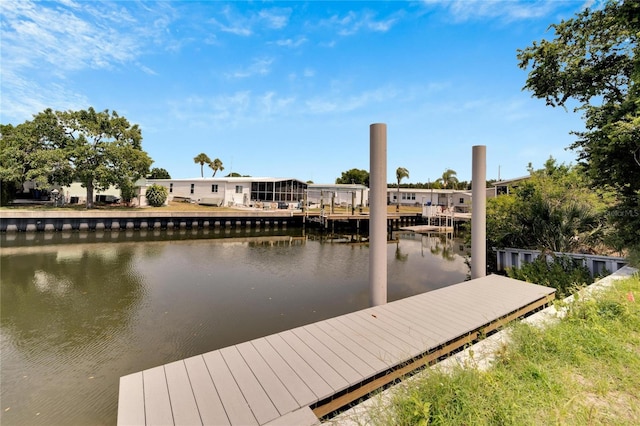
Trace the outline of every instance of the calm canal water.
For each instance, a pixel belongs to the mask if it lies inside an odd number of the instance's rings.
[[[127,374],[330,317],[368,307],[368,246],[333,242],[293,230],[276,235],[276,231],[249,232],[198,230],[69,234],[19,234],[0,236],[1,334],[1,402],[0,423],[4,425],[104,425],[116,423],[119,377]],[[461,241],[409,234],[398,234],[398,241],[388,244],[388,290],[390,301],[464,281],[468,270]]]

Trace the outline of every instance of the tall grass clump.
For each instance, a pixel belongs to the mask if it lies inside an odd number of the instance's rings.
[[[589,299],[576,296],[576,301],[568,307],[567,316],[560,321],[543,329],[520,323],[510,327],[511,342],[501,348],[491,368],[486,371],[460,367],[448,372],[430,369],[401,385],[393,395],[390,404],[372,409],[367,415],[366,422],[377,425],[606,425],[640,425],[640,301],[635,300],[640,293],[640,278],[635,278],[618,281],[613,287]]]

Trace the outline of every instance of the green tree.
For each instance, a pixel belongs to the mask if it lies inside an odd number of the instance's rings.
[[[79,181],[87,190],[87,208],[92,208],[94,189],[103,190],[112,185],[119,185],[127,179],[133,181],[146,174],[152,161],[141,146],[142,135],[138,125],[131,125],[125,118],[107,110],[98,113],[91,106],[88,110],[74,111],[55,111],[48,109],[34,116],[33,120],[15,127],[2,126],[2,178],[17,183],[32,180],[39,184],[53,184],[68,185],[74,181]]]
[[[336,179],[335,184],[361,184],[369,187],[369,180],[370,176],[368,171],[361,169],[354,168],[349,170],[342,173],[341,177]]]
[[[166,187],[157,184],[153,184],[147,188],[145,195],[147,200],[148,204],[154,207],[158,207],[163,206],[168,196],[168,191]]]
[[[210,164],[211,160],[205,153],[201,153],[194,157],[194,163],[199,164],[200,164],[201,168],[201,177],[204,177],[203,170],[203,168],[205,164]]]
[[[622,1],[608,1],[601,9],[586,9],[574,18],[551,26],[555,36],[552,41],[542,40],[518,52],[519,67],[530,70],[525,88],[532,91],[534,96],[546,100],[547,105],[567,107],[570,101],[577,102],[576,111],[582,111],[585,122],[586,131],[574,133],[578,138],[570,147],[577,151],[581,163],[594,183],[602,187],[611,186],[617,193],[617,202],[609,214],[616,224],[620,240],[628,247],[640,244],[640,87],[640,68],[638,39],[640,35],[640,2],[632,0]]]
[[[213,176],[211,177],[215,177],[217,171],[223,171],[224,169],[222,161],[218,158],[215,159],[209,163],[209,167],[213,170]]]
[[[152,168],[150,172],[149,179],[171,179],[171,177],[169,173],[166,169],[162,168]]]
[[[72,174],[72,167],[66,159],[66,153],[62,150],[66,145],[66,136],[63,129],[58,126],[57,118],[52,110],[49,109],[34,117],[33,121],[27,121],[16,126],[10,125],[0,125],[0,180],[2,184],[2,191],[3,205],[11,200],[15,194],[15,190],[20,189],[26,181],[33,181],[37,187],[47,187],[55,183],[70,183]]]
[[[130,205],[131,201],[136,197],[136,189],[135,182],[128,178],[125,178],[117,185],[120,190],[121,199],[126,205]]]
[[[441,177],[436,180],[436,182],[441,184],[443,188],[455,189],[458,183],[457,172],[451,169],[446,169],[443,173]]]
[[[508,195],[503,195],[487,200],[487,237],[489,241],[489,247],[509,247],[568,252],[591,250],[603,244],[606,230],[605,211],[607,203],[607,194],[594,191],[587,176],[576,166],[557,165],[554,159],[550,158],[545,164],[543,169],[535,170],[530,166],[530,178],[523,182]]]
[[[396,212],[399,212],[400,208],[400,184],[402,179],[405,178],[409,178],[409,172],[406,168],[402,167],[398,167],[396,171],[397,187],[397,197]]]

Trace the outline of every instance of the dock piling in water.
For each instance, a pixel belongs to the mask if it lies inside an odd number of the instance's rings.
[[[480,278],[486,276],[486,146],[482,145],[477,145],[472,147],[472,200],[471,237],[471,279]]]
[[[370,124],[370,199],[369,266],[370,306],[377,306],[387,303],[387,261],[386,257],[387,247],[387,208],[386,204],[387,190],[387,126],[383,123]]]

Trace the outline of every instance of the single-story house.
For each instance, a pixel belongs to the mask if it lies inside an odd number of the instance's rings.
[[[250,177],[231,177],[207,178],[175,179],[147,179],[147,185],[156,184],[163,186],[168,190],[168,201],[183,201],[194,202],[206,205],[225,206],[238,206],[271,207],[271,204],[279,204],[296,205],[303,201],[305,192],[308,184],[299,180],[291,178]]]
[[[369,205],[369,188],[361,184],[309,184],[307,191],[307,199],[309,204],[329,204],[333,201],[334,205],[340,205],[347,206],[352,205],[356,207]]]
[[[462,190],[440,189],[428,189],[406,188],[400,188],[399,194],[400,198],[400,205],[409,206],[431,206],[452,207],[456,210],[465,212],[469,211],[471,204],[471,191]],[[398,188],[388,188],[387,193],[387,200],[388,204],[397,204]]]

